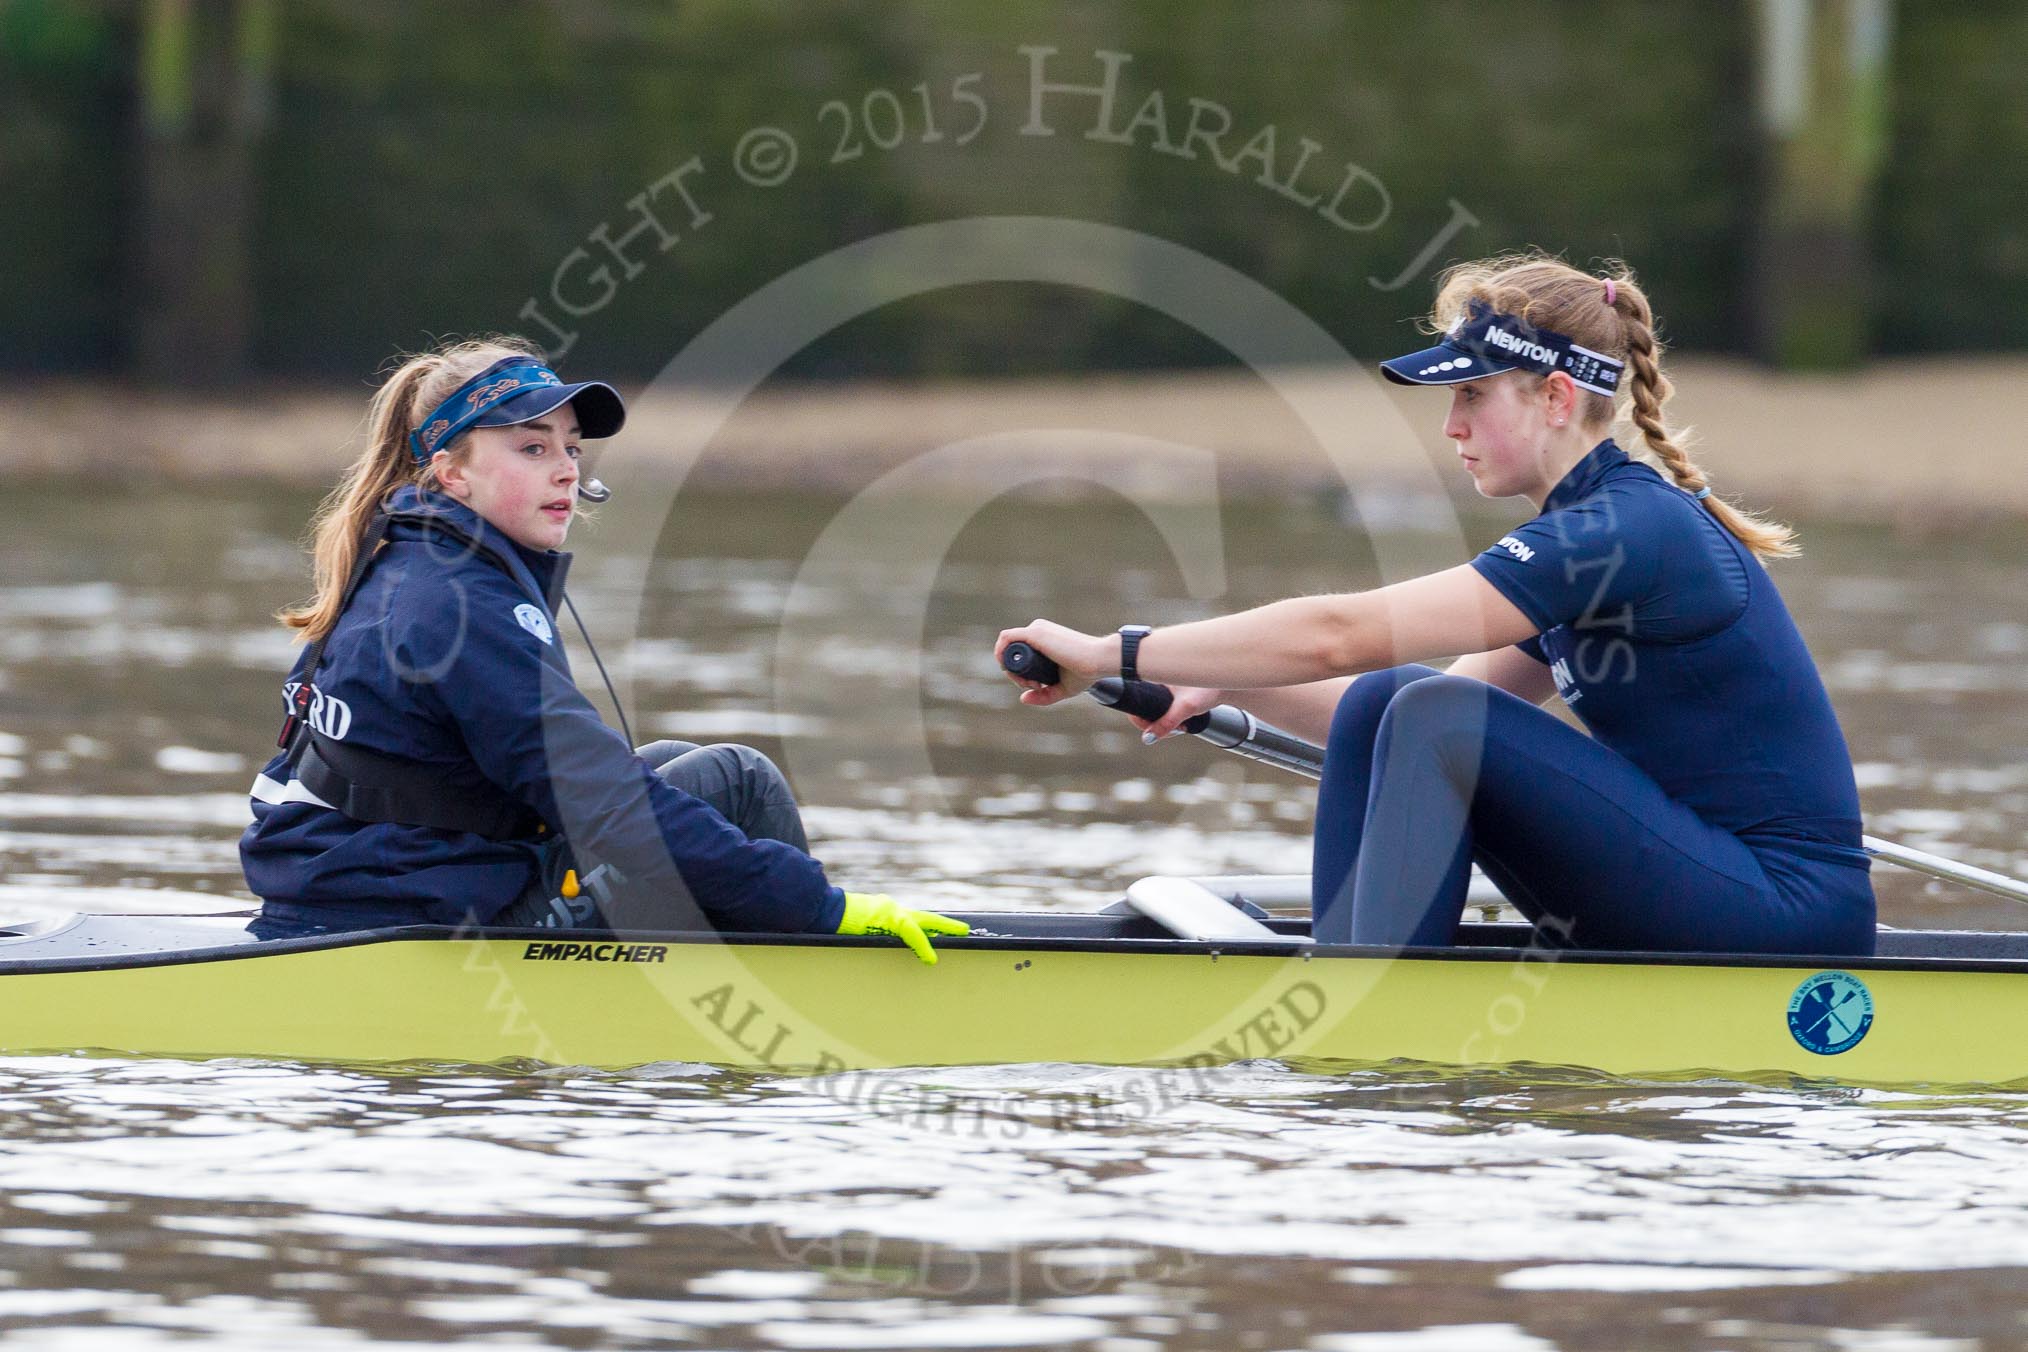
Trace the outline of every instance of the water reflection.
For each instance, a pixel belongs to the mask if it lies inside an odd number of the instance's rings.
[[[1803,1346],[1950,1346],[1919,1339],[2011,1335],[2012,1290],[2028,1261],[2019,1173],[1994,1166],[2019,1154],[2024,1128],[2019,1098],[1789,1090],[1713,1082],[1644,1086],[1578,1076],[1438,1078],[1413,1070],[1305,1073],[1267,1064],[1242,1065],[1152,1120],[1100,1114],[1133,1072],[1077,1065],[910,1073],[917,1109],[903,1116],[843,1103],[813,1085],[681,1066],[633,1076],[419,1067],[408,1071],[22,1058],[8,1063],[0,1173],[0,1332],[50,1326],[193,1331],[250,1347],[293,1327],[435,1344],[493,1329],[570,1344],[644,1346],[691,1338],[726,1347],[1134,1347],[1332,1347],[1349,1330],[1456,1330],[1436,1347],[1479,1346],[1495,1326],[1549,1347],[1590,1346],[1585,1327],[1665,1327],[1649,1346],[1775,1346],[1742,1329],[1819,1318],[1829,1300],[1852,1326],[1904,1340]],[[1962,1304],[1907,1297],[1937,1288],[1960,1292]]]

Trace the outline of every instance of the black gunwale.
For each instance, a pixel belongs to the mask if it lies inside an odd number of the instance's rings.
[[[1557,949],[1522,943],[1493,943],[1486,940],[1527,934],[1526,925],[1467,925],[1462,930],[1469,942],[1453,947],[1386,948],[1376,946],[1214,942],[1152,936],[1082,938],[1071,935],[990,933],[936,941],[940,950],[1091,953],[1227,957],[1297,957],[1307,961],[1389,958],[1415,961],[1739,968],[2028,973],[2028,957],[1686,953]],[[893,947],[896,940],[875,936],[678,931],[613,933],[601,931],[420,925],[369,929],[303,937],[94,955],[10,959],[0,946],[0,976],[126,970],[260,959],[382,944],[462,940],[700,945],[725,943],[743,947],[810,946],[845,949]],[[952,914],[978,925],[1007,924],[1014,916],[1055,928],[1100,918],[1089,912],[980,912]],[[1899,931],[1899,935],[1975,941],[1988,935],[1979,931]],[[1283,929],[1299,932],[1302,922],[1283,920]],[[2011,932],[1994,932],[1992,939],[2011,938]]]

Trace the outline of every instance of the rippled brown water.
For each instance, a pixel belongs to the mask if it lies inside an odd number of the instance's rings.
[[[1124,1072],[1069,1064],[920,1072],[907,1118],[828,1098],[817,1085],[680,1066],[630,1075],[14,1057],[0,1068],[0,1337],[104,1348],[196,1337],[243,1346],[479,1340],[575,1346],[1236,1348],[1937,1348],[2022,1346],[2024,1106],[2015,1094],[1958,1095],[1247,1065],[1154,1119],[1136,1115]],[[1403,533],[1379,550],[1326,502],[1226,504],[1216,521],[1218,589],[1196,600],[1155,529],[1121,503],[1027,497],[949,520],[949,504],[918,509],[957,542],[931,559],[838,537],[839,502],[682,495],[637,597],[613,542],[587,531],[572,589],[619,677],[638,736],[741,737],[779,754],[795,775],[833,875],[949,906],[1093,905],[1143,872],[1299,871],[1308,859],[1306,786],[1189,743],[1146,749],[1096,707],[1019,711],[986,656],[994,630],[1037,613],[1104,628],[1130,617],[1159,623],[1302,591],[1366,585],[1408,561],[1459,557],[1445,504],[1397,503]],[[301,590],[301,494],[16,482],[0,502],[0,913],[241,905],[234,843],[290,650],[267,614]],[[2028,528],[1917,538],[1818,521],[1778,578],[1822,664],[1853,744],[1872,831],[1992,868],[2025,873]],[[1883,870],[1875,874],[1888,923],[2020,928],[2020,909]],[[1492,514],[1462,526],[1474,544],[1498,534]]]

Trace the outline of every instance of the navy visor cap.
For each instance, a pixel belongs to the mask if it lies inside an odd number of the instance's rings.
[[[1495,311],[1478,300],[1469,304],[1468,313],[1434,346],[1380,363],[1388,380],[1405,385],[1451,385],[1521,368],[1543,374],[1564,370],[1580,388],[1608,396],[1615,395],[1624,366],[1622,361],[1579,345],[1567,337]]]
[[[601,380],[577,383],[539,386],[501,401],[480,415],[473,426],[493,427],[520,425],[540,418],[567,403],[571,404],[579,422],[581,436],[587,439],[604,439],[616,434],[624,427],[626,412],[623,399],[614,387]]]
[[[547,415],[566,403],[572,404],[583,439],[610,438],[623,427],[626,415],[623,400],[615,388],[603,382],[566,383],[536,357],[516,356],[497,361],[458,389],[410,435],[411,454],[421,464],[472,426],[493,427],[521,425]]]

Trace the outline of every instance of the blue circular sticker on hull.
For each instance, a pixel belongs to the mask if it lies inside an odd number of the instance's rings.
[[[1796,988],[1788,1007],[1788,1026],[1797,1044],[1819,1055],[1835,1055],[1849,1050],[1865,1037],[1873,1022],[1873,1000],[1863,981],[1843,971],[1824,971],[1807,978]]]

